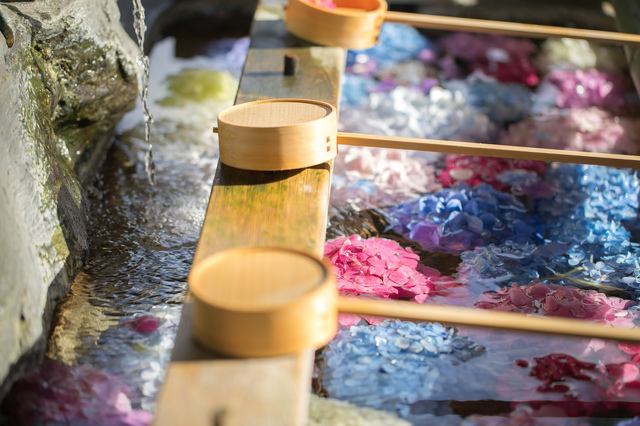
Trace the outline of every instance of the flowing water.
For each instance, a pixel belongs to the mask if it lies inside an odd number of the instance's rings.
[[[152,185],[156,183],[156,170],[153,158],[153,146],[151,140],[151,132],[153,121],[153,117],[148,107],[148,93],[150,72],[149,59],[145,52],[144,44],[146,31],[145,10],[140,0],[133,0],[134,29],[140,50],[138,59],[138,63],[142,70],[141,79],[141,90],[140,95],[145,125],[145,140],[149,146],[145,158],[145,169],[149,181]]]

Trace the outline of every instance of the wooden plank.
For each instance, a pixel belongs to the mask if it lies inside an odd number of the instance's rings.
[[[313,361],[313,351],[305,351],[296,355],[257,359],[225,359],[213,357],[210,352],[195,344],[191,333],[192,317],[192,303],[186,303],[183,310],[171,362],[168,368],[156,412],[155,425],[223,426],[246,425],[300,425],[306,419]]]
[[[313,349],[287,356],[257,359],[222,359],[206,351],[194,342],[191,324],[192,304],[188,299],[184,306],[172,357],[158,402],[155,425],[298,425],[304,423],[307,415],[313,363]],[[325,237],[331,168],[330,162],[307,169],[278,172],[259,172],[236,169],[220,163],[217,169],[204,223],[194,259],[194,265],[210,255],[229,248],[264,245],[287,247],[312,253],[318,257],[322,255]],[[344,70],[345,54],[344,49],[327,47],[307,47],[303,48],[250,49],[241,81],[236,103],[269,98],[309,98],[337,104],[341,76]],[[296,54],[301,62],[296,76],[283,76],[284,54]],[[269,25],[263,21],[258,27],[263,30]],[[283,24],[276,20],[272,23],[279,28]]]
[[[329,193],[330,163],[325,163],[311,168],[276,172],[245,171],[220,164],[216,173],[212,192],[194,262],[198,262],[208,255],[229,248],[251,245],[284,246],[314,253],[321,257],[323,249]],[[241,82],[236,104],[261,99],[306,98],[325,101],[335,105],[338,100],[339,79],[344,65],[344,51],[338,48],[313,47],[305,48],[271,49],[250,50]],[[283,61],[285,53],[298,55],[301,69],[295,77],[282,77]]]

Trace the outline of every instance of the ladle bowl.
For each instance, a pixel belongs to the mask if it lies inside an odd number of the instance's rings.
[[[319,45],[336,46],[352,49],[364,49],[372,47],[376,43],[387,9],[387,3],[383,0],[335,0],[336,8],[331,10],[318,6],[306,0],[290,0],[285,13],[285,25],[290,32],[300,38]]]
[[[325,102],[301,99],[273,99],[239,104],[224,110],[218,116],[217,132],[219,136],[220,154],[220,161],[233,167],[250,170],[264,171],[289,170],[312,166],[331,160],[337,153],[337,113],[335,107]]]
[[[234,357],[261,357],[282,355],[296,352],[304,348],[320,347],[332,338],[337,328],[337,292],[334,279],[327,265],[317,258],[299,251],[274,247],[251,247],[227,250],[208,257],[194,266],[189,276],[189,288],[194,299],[193,308],[193,330],[195,339],[202,345],[218,354]]]

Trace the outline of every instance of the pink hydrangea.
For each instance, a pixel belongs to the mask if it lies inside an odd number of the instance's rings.
[[[466,71],[471,72],[479,70],[485,74],[493,77],[502,82],[515,82],[535,87],[539,82],[539,77],[535,68],[530,61],[537,48],[530,40],[487,34],[455,33],[444,37],[439,42],[439,46],[445,53],[445,58],[453,57],[462,59],[468,63]],[[441,65],[447,74],[448,78],[460,77],[446,60]]]
[[[339,292],[344,295],[372,295],[378,297],[394,299],[404,299],[413,298],[425,295],[436,288],[433,277],[428,277],[418,270],[420,257],[409,248],[401,248],[397,242],[380,238],[361,239],[357,234],[350,237],[342,237],[326,242],[324,255],[330,263],[336,278]]]
[[[418,255],[409,248],[403,248],[395,241],[379,238],[362,239],[355,234],[350,237],[342,237],[326,242],[324,255],[332,267],[340,294],[347,296],[375,297],[393,299],[407,299],[421,303],[425,302],[431,295],[443,299],[450,293],[455,293],[454,296],[461,297],[454,290],[462,285],[450,277],[442,276],[439,271],[420,264]],[[341,314],[338,321],[343,325],[350,325],[358,323],[360,319],[358,315]],[[382,322],[382,318],[365,316],[365,319],[371,324]]]
[[[640,146],[637,142],[640,138],[640,119],[628,117],[617,117],[601,109],[595,107],[564,110],[552,110],[544,114],[534,116],[511,125],[498,142],[503,145],[509,145],[561,149],[605,153],[640,154]]]
[[[120,325],[120,327],[130,328],[132,330],[138,333],[147,334],[152,332],[158,330],[159,320],[158,318],[151,316],[147,316],[146,315],[123,321]]]
[[[418,156],[413,156],[402,150],[393,150],[362,147],[346,147],[341,150],[334,162],[334,176],[331,193],[331,206],[356,206],[360,209],[365,209],[396,204],[418,198],[422,194],[439,190],[441,186],[436,179],[434,168],[424,159]]]
[[[361,295],[394,299],[410,299],[414,301],[424,302],[430,294],[446,294],[447,289],[461,285],[451,277],[443,276],[435,269],[420,264],[419,256],[409,248],[403,248],[395,241],[375,237],[367,239],[362,239],[356,235],[326,241],[324,256],[331,265],[336,278],[339,291],[344,295]]]
[[[306,1],[315,5],[319,7],[327,9],[332,10],[336,9],[336,5],[333,0],[306,0]]]
[[[591,416],[595,414],[602,415],[608,413],[614,413],[634,416],[640,414],[640,405],[636,402],[640,388],[640,370],[636,362],[625,362],[610,364],[583,362],[569,355],[557,353],[553,353],[542,357],[534,357],[529,374],[543,383],[536,390],[542,393],[561,394],[563,399],[556,401],[532,401],[528,403],[534,410],[534,416],[574,417]],[[518,360],[517,364],[525,369],[530,366],[526,360]],[[583,401],[576,398],[578,393]]]
[[[548,285],[541,282],[534,282],[527,285],[519,285],[514,283],[511,287],[503,288],[496,292],[487,292],[482,294],[475,305],[482,309],[493,309],[503,311],[507,311],[584,319],[631,327],[633,319],[628,309],[634,302],[616,297],[610,297],[593,290],[584,290],[556,285]]]
[[[537,176],[541,176],[548,167],[548,163],[537,161],[477,156],[470,155],[450,154],[445,157],[446,167],[438,177],[443,185],[448,186],[458,182],[463,182],[471,186],[475,186],[482,183],[486,183],[490,185],[495,189],[501,191],[505,191],[509,189],[510,185],[501,179],[501,174],[506,171],[523,172],[533,172]]]
[[[628,110],[627,101],[624,96],[625,93],[633,93],[633,84],[629,77],[620,73],[605,72],[594,69],[586,70],[555,70],[546,77],[543,84],[551,84],[557,88],[556,106],[563,108],[582,108],[594,106],[619,114]]]

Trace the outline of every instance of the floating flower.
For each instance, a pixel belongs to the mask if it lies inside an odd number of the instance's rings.
[[[562,108],[584,108],[594,106],[616,114],[620,114],[630,111],[630,105],[638,106],[638,97],[634,90],[633,83],[628,75],[601,71],[594,69],[584,70],[578,69],[576,70],[555,70],[545,77],[537,92],[536,109],[557,107]]]
[[[71,424],[129,426],[146,426],[151,424],[153,417],[149,412],[132,409],[129,389],[122,378],[87,366],[68,366],[51,359],[46,359],[39,368],[21,379],[15,384],[7,398],[6,405],[12,420],[19,424]]]
[[[352,132],[407,137],[486,142],[495,142],[498,132],[498,128],[485,113],[466,104],[461,92],[448,90],[438,86],[431,87],[426,94],[421,90],[413,90],[404,86],[398,86],[388,92],[372,92],[364,103],[361,98],[350,101],[341,108],[339,125],[340,129]]]
[[[336,9],[336,5],[333,0],[304,0],[316,6],[330,10],[332,10]]]
[[[396,63],[416,58],[426,49],[435,49],[434,44],[414,27],[408,25],[391,23],[383,23],[380,30],[376,44],[372,47],[368,49],[350,50],[347,53],[347,67],[351,67],[357,64],[365,64],[370,61],[374,62],[377,67],[383,68]]]
[[[405,151],[362,147],[347,147],[341,149],[334,162],[334,172],[332,181],[331,200],[331,206],[349,205],[357,209],[365,209],[390,205],[418,198],[421,194],[437,190],[441,188],[435,176],[433,167],[423,157],[411,155]]]
[[[628,313],[628,308],[636,303],[635,302],[614,297],[610,297],[593,290],[584,290],[539,282],[534,282],[527,285],[519,285],[514,283],[511,287],[503,288],[496,292],[489,292],[483,293],[475,304],[478,308],[505,311],[583,319],[630,327],[633,325],[634,316]]]
[[[461,32],[456,32],[438,39],[438,45],[441,51],[445,53],[464,60],[471,63],[486,61],[488,53],[492,49],[500,49],[510,56],[526,58],[530,57],[537,52],[537,48],[535,44],[529,40],[522,38],[509,37],[500,35],[488,34],[481,34]]]
[[[607,364],[598,364],[581,361],[572,356],[558,353],[553,353],[542,357],[535,357],[529,375],[543,382],[537,389],[539,392],[561,394],[564,399],[559,401],[534,401],[529,404],[535,409],[535,415],[542,415],[546,412],[553,412],[557,416],[577,417],[590,416],[596,413],[600,415],[611,413],[630,415],[640,415],[640,403],[627,401],[636,400],[640,386],[640,369],[635,362],[627,362]],[[526,369],[529,363],[524,360],[519,360],[518,365]]]
[[[528,213],[526,207],[516,198],[508,194],[496,191],[488,185],[484,184],[471,188],[463,183],[455,188],[447,188],[435,194],[427,194],[415,201],[404,203],[388,209],[390,227],[417,242],[426,250],[438,250],[457,253],[496,241],[510,240],[523,242],[532,241],[541,241],[542,225],[537,219]]]
[[[559,38],[549,38],[542,43],[540,51],[535,61],[538,66],[545,72],[555,69],[576,69],[574,68],[586,69],[595,68],[601,70],[616,72],[622,72],[628,69],[628,63],[623,49],[619,46],[597,44],[581,39]]]
[[[477,69],[487,75],[493,76],[500,82],[515,82],[531,86],[538,85],[539,79],[536,70],[532,64],[530,59],[537,49],[535,45],[529,40],[508,37],[497,35],[462,33],[454,33],[440,39],[438,44],[446,56],[451,56],[464,60],[467,64],[466,72],[470,73]]]
[[[394,299],[410,299],[418,301],[424,301],[430,292],[436,289],[439,282],[448,282],[453,280],[447,277],[441,277],[439,271],[419,265],[419,256],[408,248],[402,248],[396,242],[380,238],[360,239],[356,234],[349,237],[343,237],[327,241],[325,248],[324,256],[330,263],[336,278],[339,292],[344,295],[368,295],[378,297]]]
[[[536,389],[540,392],[558,392],[563,393],[569,390],[568,386],[559,382],[564,382],[568,379],[572,379],[586,381],[591,381],[594,377],[590,372],[596,370],[596,364],[586,362],[582,362],[571,356],[563,354],[550,354],[549,356],[534,358],[535,363],[531,368],[530,376],[535,377],[544,383]]]
[[[468,337],[459,335],[455,329],[444,327],[437,323],[417,323],[394,320],[387,320],[378,325],[354,326],[342,331],[329,343],[320,356],[319,380],[329,396],[356,404],[398,413],[402,417],[408,416],[414,403],[431,400],[446,399],[447,390],[455,379],[457,372],[469,373],[478,367],[467,366],[468,362],[485,354],[485,349]]]
[[[500,139],[499,144],[506,145],[561,149],[605,153],[636,154],[640,153],[640,145],[636,142],[640,137],[640,118],[618,117],[595,107],[564,110],[554,109],[542,114],[536,115],[511,125]]]
[[[441,82],[442,86],[448,90],[460,92],[467,105],[471,106],[486,114],[492,120],[501,126],[507,123],[522,119],[529,113],[532,103],[532,93],[530,89],[519,83],[505,83],[487,78],[482,78],[482,75],[471,74],[465,79],[456,79]]]
[[[516,193],[527,193],[529,188],[540,182],[540,177],[548,167],[548,163],[537,161],[499,158],[456,154],[450,154],[445,157],[446,168],[438,176],[443,185],[447,186],[461,181],[471,186],[476,186],[482,183],[488,184],[498,191],[505,191],[513,187]],[[548,191],[544,194],[550,197],[555,191],[552,184],[547,184]]]

